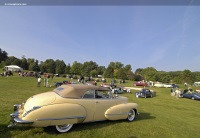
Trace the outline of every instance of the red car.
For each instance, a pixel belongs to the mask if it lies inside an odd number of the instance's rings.
[[[109,88],[112,86],[109,84],[104,83],[99,86]]]
[[[134,82],[133,85],[136,86],[148,86],[148,84],[146,82],[142,81],[137,81],[139,82]]]

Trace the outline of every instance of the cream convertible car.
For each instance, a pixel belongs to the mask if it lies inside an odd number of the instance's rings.
[[[113,120],[126,119],[129,121],[133,121],[138,113],[137,114],[137,109],[138,105],[135,103],[128,103],[128,98],[120,96],[118,97],[113,96],[110,89],[96,86],[79,84],[71,84],[69,85],[63,85],[57,88],[50,92],[47,92],[35,95],[31,97],[25,102],[20,105],[14,105],[14,113],[10,114],[11,118],[11,122],[9,127],[17,125],[27,125],[35,127],[40,127],[55,126],[57,131],[62,133],[68,131],[72,128],[73,124],[91,122],[106,120]]]

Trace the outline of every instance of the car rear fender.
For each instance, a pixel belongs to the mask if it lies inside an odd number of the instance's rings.
[[[128,113],[131,109],[135,109],[137,113],[137,109],[138,105],[135,103],[122,103],[124,104],[120,104],[112,107],[108,109],[105,113],[105,117],[109,120],[113,120],[126,119],[128,117]]]
[[[46,126],[59,125],[70,124],[74,124],[83,122],[86,117],[86,113],[85,108],[78,104],[64,103],[62,104],[55,104],[44,106],[43,106],[39,109],[32,112],[27,115],[27,116],[21,119],[25,120],[32,120],[34,121],[33,126]]]

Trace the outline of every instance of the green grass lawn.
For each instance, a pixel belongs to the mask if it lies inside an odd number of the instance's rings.
[[[41,128],[19,127],[11,128],[7,128],[10,119],[9,114],[13,112],[13,105],[17,103],[21,103],[32,95],[54,89],[56,87],[47,88],[43,86],[43,82],[41,87],[37,87],[37,79],[30,77],[18,77],[15,73],[15,76],[7,77],[0,77],[0,138],[8,138],[12,137],[17,138],[27,138],[31,137],[40,138],[49,138],[53,137],[64,138],[68,137],[79,138],[92,138],[94,137],[99,138],[103,137],[110,138],[136,138],[152,137],[181,138],[195,138],[200,137],[199,129],[200,116],[199,101],[181,98],[177,99],[170,95],[170,89],[166,88],[150,88],[157,92],[157,96],[152,98],[135,98],[134,91],[130,94],[126,93],[121,95],[128,97],[129,102],[135,102],[139,104],[139,110],[140,114],[135,121],[131,122],[127,122],[126,120],[97,122],[92,123],[80,124],[75,125],[70,132],[62,134],[56,132],[53,127]],[[64,78],[54,78],[51,83],[58,81],[67,80]],[[122,84],[125,86],[132,86],[132,82],[130,80],[128,83]],[[182,88],[183,91],[183,85]]]

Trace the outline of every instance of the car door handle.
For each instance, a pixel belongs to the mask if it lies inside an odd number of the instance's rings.
[[[96,101],[96,103],[99,103],[99,101]]]

